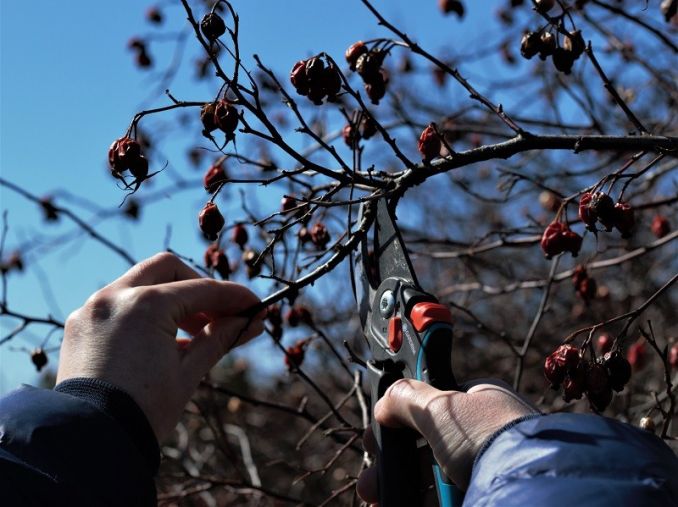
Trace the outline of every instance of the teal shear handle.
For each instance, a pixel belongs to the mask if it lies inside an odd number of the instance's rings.
[[[424,333],[420,350],[417,357],[416,380],[424,381],[441,390],[459,390],[451,370],[452,325],[440,322],[431,325]],[[433,463],[433,472],[440,507],[461,507],[464,497],[463,492],[448,480],[438,464]]]

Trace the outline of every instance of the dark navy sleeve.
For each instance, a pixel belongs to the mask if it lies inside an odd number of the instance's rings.
[[[93,379],[71,379],[51,390],[23,386],[0,399],[0,504],[10,506],[86,506],[156,506],[156,494],[154,479],[159,463],[159,447],[145,415],[129,395],[112,385]]]
[[[648,432],[612,419],[594,415],[561,413],[526,419],[497,433],[479,454],[475,461],[470,484],[464,502],[464,507],[517,507],[529,506],[570,507],[574,506],[611,507],[633,506],[678,507],[678,459],[672,450],[659,438]]]

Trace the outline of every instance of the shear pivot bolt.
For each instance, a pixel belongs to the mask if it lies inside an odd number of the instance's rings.
[[[392,315],[395,305],[395,299],[392,290],[387,290],[383,292],[380,301],[380,312],[383,318],[388,318]]]

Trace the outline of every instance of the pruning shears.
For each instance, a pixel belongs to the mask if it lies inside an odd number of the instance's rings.
[[[370,384],[372,415],[376,403],[390,385],[401,378],[410,378],[426,382],[441,390],[460,390],[452,372],[452,322],[450,309],[420,287],[395,220],[395,202],[381,198],[374,202],[362,204],[360,210],[361,218],[366,212],[366,206],[371,206],[375,216],[372,228],[363,240],[353,263],[354,288],[363,330],[371,355],[367,363],[367,377]],[[382,427],[372,419],[371,425],[378,447],[377,462],[379,483],[380,507],[417,506],[422,504],[422,469],[418,450],[427,446],[427,442],[412,430]],[[448,480],[439,465],[432,459],[433,475],[440,507],[459,507],[463,500],[462,492]]]

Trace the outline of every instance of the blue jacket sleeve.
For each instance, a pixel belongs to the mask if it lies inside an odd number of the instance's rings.
[[[142,411],[128,395],[107,383],[91,379],[76,379],[64,382],[52,390],[40,389],[24,386],[0,399],[0,504],[10,506],[101,506],[105,505],[156,506],[154,478],[159,462],[159,448],[151,429]]]
[[[547,505],[551,507],[570,507],[574,506],[611,507],[650,505],[654,507],[678,506],[678,458],[662,440],[650,433],[612,419],[594,415],[560,413],[523,420],[497,433],[481,451],[475,461],[470,484],[463,506],[480,507],[514,507],[532,505]]]

